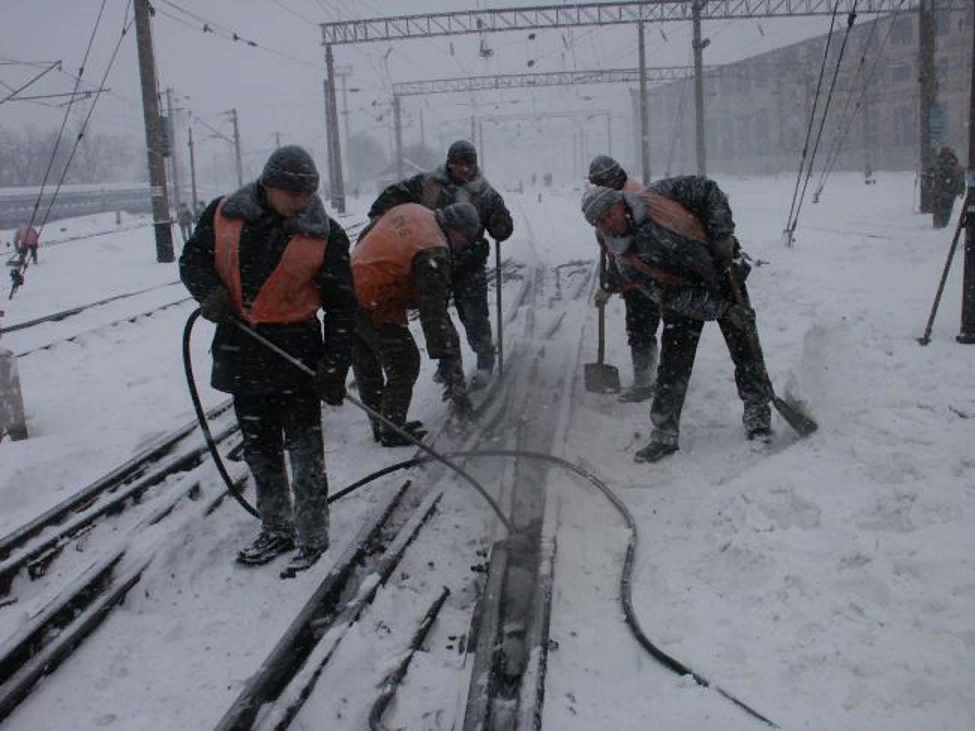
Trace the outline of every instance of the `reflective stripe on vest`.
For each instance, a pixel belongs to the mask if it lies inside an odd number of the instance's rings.
[[[324,240],[298,234],[291,237],[277,266],[261,287],[250,307],[244,307],[240,272],[239,249],[243,220],[223,216],[221,200],[214,219],[216,272],[230,292],[231,300],[239,316],[250,325],[296,323],[314,319],[321,306],[321,294],[316,278],[323,263],[326,245]]]
[[[412,261],[423,250],[440,247],[447,248],[448,243],[432,211],[419,204],[407,203],[396,206],[385,213],[358,243],[350,255],[356,298],[362,307],[372,312],[373,320],[380,323],[407,324],[407,309],[417,307],[417,296],[412,271]]]

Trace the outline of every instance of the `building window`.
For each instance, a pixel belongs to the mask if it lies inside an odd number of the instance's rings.
[[[911,43],[913,39],[913,17],[903,17],[893,22],[891,27],[890,38],[891,43],[895,45],[906,45]]]
[[[948,57],[941,57],[936,60],[935,67],[935,76],[938,81],[943,83],[943,82],[947,81],[947,77],[950,70],[950,63]]]
[[[937,36],[949,35],[950,29],[951,12],[947,10],[939,10],[935,12],[935,32]]]
[[[892,112],[892,119],[893,135],[892,144],[895,146],[913,146],[915,138],[915,118],[914,109],[908,105],[895,108]]]
[[[895,84],[908,82],[911,78],[911,64],[906,62],[901,62],[895,64],[890,67],[890,76],[891,82]]]

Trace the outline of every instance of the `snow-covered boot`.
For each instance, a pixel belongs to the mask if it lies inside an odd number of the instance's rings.
[[[242,564],[254,566],[263,565],[273,560],[278,556],[295,548],[295,542],[291,536],[279,533],[272,533],[262,530],[256,540],[250,545],[239,551],[237,561]]]
[[[644,401],[650,398],[653,394],[655,387],[656,364],[658,347],[655,341],[649,348],[631,347],[631,353],[634,375],[634,380],[632,385],[623,390],[618,397],[618,401],[631,403]]]
[[[385,428],[380,441],[383,447],[388,447],[413,446],[414,442],[387,428]],[[406,422],[401,428],[416,440],[422,440],[428,432],[423,426],[420,420]]]
[[[674,453],[679,449],[677,445],[654,441],[650,441],[646,446],[634,454],[634,461],[638,463],[654,463]]]
[[[299,573],[309,569],[315,564],[328,547],[327,541],[324,545],[314,547],[302,546],[280,573],[280,578],[285,579],[292,578]]]

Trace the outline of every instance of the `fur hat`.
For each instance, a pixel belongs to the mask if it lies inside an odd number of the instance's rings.
[[[597,226],[602,215],[614,204],[623,201],[623,192],[600,186],[593,186],[586,190],[582,198],[581,209],[586,220],[593,226]]]
[[[274,151],[268,159],[260,177],[260,183],[265,187],[269,187],[296,193],[313,193],[317,191],[319,186],[319,175],[313,159],[305,149],[296,145],[287,145]]]

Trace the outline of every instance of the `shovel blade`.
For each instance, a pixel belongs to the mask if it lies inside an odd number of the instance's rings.
[[[618,369],[614,366],[603,363],[586,363],[584,367],[584,380],[586,391],[596,393],[617,393],[622,389]]]
[[[805,414],[794,404],[790,404],[776,395],[771,402],[779,413],[787,422],[800,436],[805,437],[809,436],[818,430],[818,424]]]

